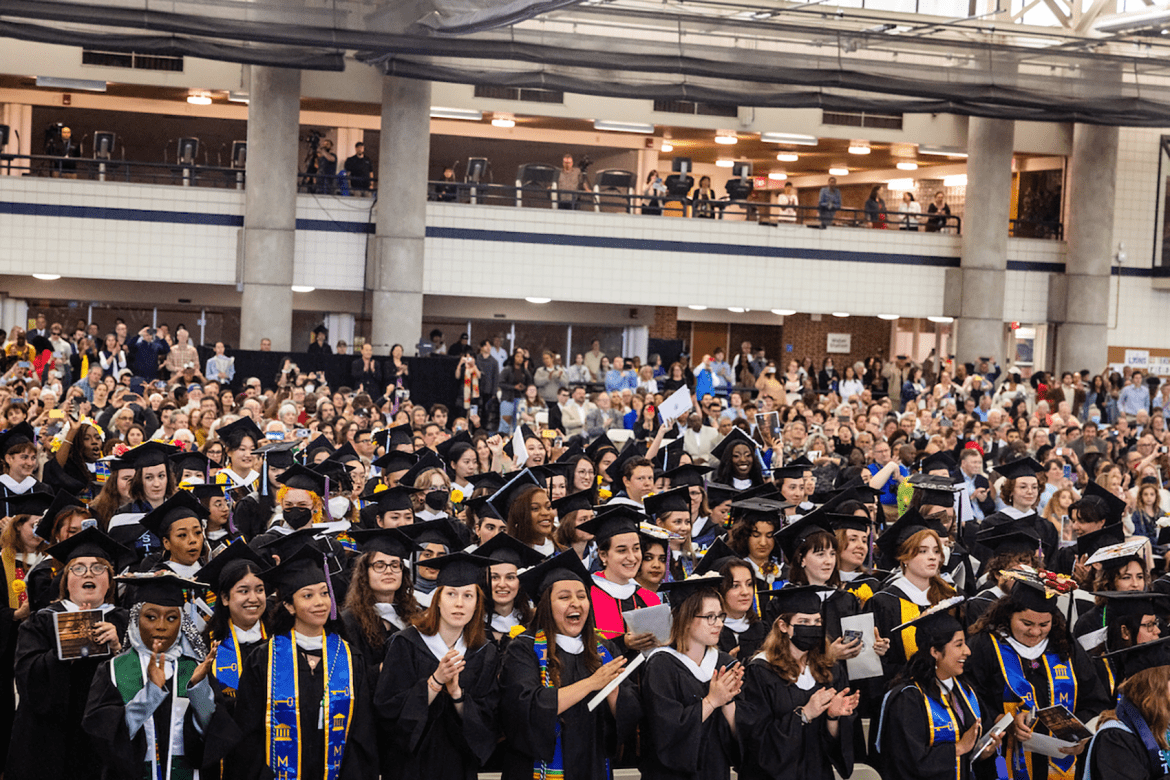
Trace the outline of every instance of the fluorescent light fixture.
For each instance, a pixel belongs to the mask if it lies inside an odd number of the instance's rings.
[[[620,132],[633,133],[647,135],[654,133],[655,127],[653,124],[604,120],[594,120],[594,128],[599,131]]]
[[[1036,334],[1036,328],[1020,327],[1015,332],[1015,338],[1018,340],[1030,340],[1035,338]]]
[[[796,314],[796,310],[782,309],[771,309],[772,313],[778,316],[791,316]]]
[[[551,302],[552,298],[536,297],[526,297],[525,300],[530,303],[535,304],[546,304]]]
[[[784,181],[788,178],[786,173],[778,172],[773,172],[768,174],[768,179],[775,181]]]
[[[919,146],[918,151],[919,154],[925,154],[943,156],[965,158],[969,155],[960,148],[951,147]]]
[[[688,305],[687,309],[698,311],[702,311],[707,310],[708,307],[704,305]]]
[[[1170,23],[1170,10],[1164,7],[1145,11],[1109,15],[1100,17],[1093,26],[1094,31],[1105,34],[1120,34],[1130,32],[1135,32],[1161,26]]]
[[[879,314],[877,318],[888,321],[893,321],[899,319],[899,315],[895,314]]]
[[[943,176],[943,183],[945,187],[961,187],[967,185],[968,178],[966,174],[957,174],[959,175]]]
[[[61,278],[61,274],[39,273],[32,274],[33,278],[44,281],[55,281]]]
[[[212,104],[211,96],[204,93],[197,93],[195,94],[191,94],[187,96],[186,100],[190,105],[206,106]]]
[[[718,159],[715,163],[716,166],[722,168],[732,168],[736,161],[729,159]]]
[[[915,162],[899,162],[895,165],[898,170],[909,171],[916,171],[918,168],[918,164]]]
[[[46,76],[36,76],[36,87],[64,89],[75,91],[107,92],[107,82],[103,80],[92,80],[54,77]]]
[[[742,307],[728,307],[728,311],[732,313],[745,313],[746,309]]]
[[[723,145],[733,145],[737,143],[738,139],[737,135],[732,131],[718,131],[715,137],[715,143]]]
[[[436,107],[432,106],[430,109],[430,117],[436,119],[445,119],[475,121],[482,121],[484,112],[477,110],[442,107]]]
[[[846,318],[850,317],[850,314],[846,312],[832,312],[832,316],[839,318]]]
[[[954,318],[947,316],[928,316],[927,318],[929,322],[940,324],[949,324],[954,322]]]
[[[663,153],[668,153],[674,150],[673,144],[665,140],[661,145],[660,151]]]
[[[776,155],[777,161],[784,162],[795,162],[799,160],[799,156],[797,153],[787,152],[783,152]]]
[[[761,132],[760,137],[761,142],[792,145],[809,146],[817,146],[819,142],[815,136],[781,132]]]
[[[852,142],[848,148],[848,153],[855,155],[867,155],[871,153],[871,147],[865,142]]]
[[[849,174],[849,168],[834,167],[829,169],[829,174],[835,176],[844,176]]]
[[[908,191],[914,189],[914,180],[907,178],[905,179],[892,179],[887,182],[887,188],[892,191]]]
[[[507,129],[515,127],[515,118],[510,114],[495,114],[491,122],[494,127]]]
[[[310,293],[314,291],[316,287],[304,285],[292,285],[291,290],[296,293]]]
[[[236,91],[228,91],[228,102],[247,104],[250,102],[250,98],[249,93]]]

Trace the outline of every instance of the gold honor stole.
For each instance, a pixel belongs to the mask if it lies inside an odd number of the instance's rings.
[[[1034,688],[1026,679],[1020,657],[1010,645],[993,634],[989,636],[995,650],[1001,674],[1005,682],[1003,707],[1006,714],[1014,715],[1021,710],[1031,710],[1048,706],[1062,705],[1070,711],[1075,711],[1077,684],[1071,660],[1063,663],[1055,653],[1045,653],[1042,657],[1052,701],[1042,704],[1037,702]],[[1011,777],[1015,780],[1031,780],[1036,769],[1035,762],[1049,761],[1048,776],[1054,780],[1073,780],[1077,756],[1068,756],[1058,759],[1025,751],[1021,744],[1016,744],[1012,752],[1010,764]],[[1012,697],[1018,701],[1009,701]]]
[[[297,780],[301,777],[300,698],[295,630],[272,638],[268,645],[268,669],[265,732],[268,764],[277,780]],[[353,664],[351,651],[347,643],[335,634],[326,634],[323,642],[324,686],[325,694],[321,703],[319,727],[323,729],[325,741],[324,780],[335,780],[339,778],[354,707]]]
[[[929,721],[930,732],[928,745],[932,747],[937,743],[956,743],[960,738],[958,722],[948,697],[944,696],[941,701],[929,696],[916,683],[915,687],[923,697]],[[971,689],[967,688],[957,678],[953,678],[955,692],[959,694],[972,712],[977,722],[983,716],[976,696]],[[955,780],[961,779],[961,758],[955,761]]]
[[[916,627],[911,626],[901,630],[901,635],[905,658],[907,662],[917,651],[916,636]],[[906,623],[919,616],[924,608],[905,598],[900,598],[900,623]]]

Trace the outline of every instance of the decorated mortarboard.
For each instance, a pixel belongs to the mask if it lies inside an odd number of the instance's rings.
[[[408,471],[417,463],[418,456],[413,453],[409,453],[399,450],[392,449],[373,461],[372,465],[380,469],[385,474]]]
[[[376,431],[371,437],[376,446],[383,447],[387,452],[399,446],[409,446],[413,448],[414,438],[413,427],[408,423]]]
[[[664,472],[663,476],[670,480],[671,487],[690,486],[704,487],[704,475],[712,471],[710,467],[691,464],[683,464]]]
[[[1124,543],[1124,531],[1122,526],[1108,525],[1096,531],[1085,534],[1077,538],[1077,556],[1093,556],[1099,549]]]
[[[161,539],[165,539],[168,535],[171,525],[183,519],[195,518],[203,522],[209,516],[209,512],[198,499],[189,492],[180,490],[166,500],[158,507],[149,512],[139,519],[138,523]]]
[[[593,495],[591,490],[583,490],[562,497],[551,502],[553,507],[558,512],[558,519],[563,519],[569,514],[573,512],[592,508],[593,504]]]
[[[994,468],[995,472],[1008,479],[1015,479],[1030,476],[1034,477],[1044,470],[1043,465],[1031,457],[1026,456],[1009,463],[1003,464]]]
[[[763,603],[766,599],[770,602],[768,613],[776,616],[791,614],[820,614],[823,601],[822,594],[832,590],[828,587],[812,585],[804,586],[786,586],[782,588],[762,591],[758,591],[757,595]]]
[[[925,473],[936,470],[946,470],[949,474],[957,468],[957,464],[952,456],[947,451],[939,451],[923,458],[921,464],[921,471]]]
[[[116,577],[116,581],[129,586],[129,601],[133,604],[147,603],[165,607],[183,607],[187,603],[186,592],[193,591],[201,593],[207,589],[207,583],[187,578],[169,572],[160,574],[141,573],[137,574],[127,574]]]
[[[976,536],[976,543],[990,550],[992,556],[1030,553],[1034,554],[1039,550],[1041,541],[1037,532],[1033,527],[1026,525],[1007,527],[997,526],[982,529]]]
[[[644,502],[646,513],[653,517],[670,512],[690,512],[690,500],[689,487],[683,486],[646,496]]]
[[[1085,496],[1099,498],[1104,502],[1108,511],[1107,526],[1118,525],[1122,523],[1127,506],[1125,501],[1095,482],[1090,482],[1085,489]]]
[[[949,476],[940,476],[920,473],[911,475],[907,482],[912,486],[915,497],[921,495],[920,503],[932,506],[953,506],[955,495],[959,490]]]
[[[225,578],[225,573],[230,574],[231,570],[250,564],[260,575],[269,568],[263,558],[242,539],[236,539],[225,547],[206,564],[199,569],[198,574],[199,578],[208,583],[209,589],[217,594],[221,592],[221,585],[231,578]]]
[[[399,528],[383,529],[363,529],[350,532],[362,553],[377,552],[407,560],[418,548],[413,539]]]
[[[424,490],[400,484],[394,487],[375,491],[370,498],[376,505],[378,514],[381,514],[392,511],[413,510],[412,496]]]
[[[649,522],[640,522],[638,525],[638,531],[643,551],[645,551],[650,545],[659,544],[667,546],[672,537],[679,539],[682,537],[676,537],[666,529],[662,527]]]
[[[1138,538],[1100,547],[1086,560],[1085,566],[1098,563],[1110,569],[1126,565],[1132,562],[1139,562],[1144,560],[1143,550],[1149,543],[1147,539],[1143,537]]]
[[[216,435],[224,442],[228,449],[237,449],[245,437],[251,438],[255,446],[261,444],[265,439],[263,432],[252,419],[247,416],[243,416],[228,425],[217,428]]]
[[[472,551],[475,555],[490,559],[493,564],[500,563],[514,564],[519,569],[525,569],[539,564],[544,560],[545,556],[505,533],[498,533],[489,540]]]
[[[895,559],[901,546],[916,533],[926,530],[932,530],[941,537],[947,536],[945,529],[939,521],[925,518],[915,509],[908,509],[895,523],[888,527],[876,541],[875,546],[891,560]]]
[[[299,464],[295,464],[282,473],[277,482],[291,489],[304,490],[321,497],[327,497],[329,492],[327,483],[329,478],[323,474]]]
[[[713,508],[725,503],[736,500],[741,493],[733,487],[727,485],[716,483],[709,483],[706,487],[706,491],[708,506]]]
[[[892,631],[896,632],[912,627],[916,629],[916,642],[919,647],[931,645],[944,639],[948,640],[957,633],[964,630],[963,624],[956,615],[956,610],[967,600],[962,596],[954,596],[943,600],[922,612],[917,616],[895,627]]]
[[[346,442],[345,444],[338,448],[331,454],[327,460],[344,464],[348,464],[355,461],[360,461],[361,457],[354,448],[350,442]]]
[[[38,491],[8,498],[10,505],[18,509],[12,514],[42,514],[34,530],[35,534],[46,541],[53,541],[52,537],[54,526],[63,511],[71,508],[84,509],[83,505],[76,496],[61,490],[54,495]]]
[[[506,483],[492,494],[489,501],[502,518],[507,518],[513,502],[524,489],[532,487],[543,488],[541,483],[529,469],[523,469],[517,472],[512,472]]]
[[[443,462],[435,452],[425,448],[419,452],[417,462],[398,478],[400,483],[413,486],[421,474],[430,469],[446,470]]]
[[[122,459],[136,469],[141,469],[165,464],[171,456],[179,452],[178,447],[151,440],[131,448],[124,453]]]
[[[435,581],[437,586],[460,587],[480,584],[485,580],[484,569],[493,564],[493,560],[477,555],[461,551],[427,560],[425,566],[439,571]]]
[[[284,601],[291,601],[294,594],[303,588],[326,583],[332,597],[332,584],[326,574],[326,565],[325,554],[313,544],[305,544],[286,558],[282,558],[280,564],[262,573],[260,578],[278,592]],[[334,604],[332,610],[332,617],[336,617]]]
[[[1061,592],[1054,587],[1055,581],[1044,575],[1028,570],[1013,569],[1002,572],[1003,577],[1015,580],[1009,596],[1022,610],[1059,614],[1060,609],[1057,597]],[[1076,589],[1075,582],[1065,577],[1063,581],[1062,591],[1069,592]]]
[[[7,454],[9,450],[19,445],[29,443],[35,443],[35,432],[31,425],[26,422],[21,422],[0,434],[0,458]]]
[[[89,527],[63,541],[48,548],[45,552],[52,558],[63,563],[79,557],[92,557],[105,559],[117,565],[117,561],[131,555],[132,551],[120,544],[96,527]]]
[[[501,516],[499,512],[492,503],[490,503],[491,496],[487,495],[482,495],[464,501],[465,505],[476,518],[481,519],[487,517],[494,518],[506,522],[506,518]]]
[[[619,453],[617,457],[606,469],[606,473],[610,478],[612,483],[620,486],[623,474],[622,473],[626,462],[636,458],[642,457],[637,448],[632,441],[628,441]]]
[[[717,538],[695,566],[693,574],[699,575],[718,570],[725,561],[742,559],[739,555],[726,544],[722,538]]]
[[[619,534],[639,533],[639,523],[646,521],[646,516],[634,507],[627,504],[609,505],[589,521],[580,524],[576,527],[583,532],[591,534],[599,545]]]
[[[695,574],[685,579],[661,583],[658,589],[669,594],[671,610],[676,611],[692,596],[709,591],[718,596],[723,579],[722,575],[715,572],[703,574]]]
[[[743,443],[750,447],[754,455],[758,447],[755,441],[741,429],[737,427],[732,427],[731,431],[712,449],[711,456],[722,463],[728,450],[734,443]]]
[[[420,546],[433,543],[443,545],[448,551],[460,548],[460,538],[452,527],[450,519],[445,517],[421,523],[416,523],[401,527],[402,532]]]
[[[586,448],[585,452],[595,463],[599,461],[601,454],[607,449],[617,452],[617,448],[613,442],[607,435],[603,433]]]
[[[1106,653],[1102,657],[1119,664],[1123,673],[1123,678],[1127,679],[1144,670],[1165,666],[1170,666],[1170,636]]]
[[[786,561],[793,566],[796,552],[806,539],[817,533],[824,533],[834,537],[834,532],[825,513],[818,510],[809,513],[798,520],[774,532],[773,536],[783,551]]]
[[[534,603],[539,602],[544,592],[553,587],[557,582],[570,581],[582,584],[588,594],[591,583],[591,577],[581,560],[573,550],[569,549],[519,574],[520,585]]]
[[[168,459],[173,472],[180,476],[185,471],[195,471],[203,475],[207,479],[211,468],[219,468],[205,454],[197,450],[187,452],[181,451],[170,455]]]

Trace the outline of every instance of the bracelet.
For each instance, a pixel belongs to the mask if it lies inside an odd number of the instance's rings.
[[[806,714],[804,710],[803,706],[794,708],[794,713],[798,715],[803,725],[809,725],[811,721]]]
[[[465,697],[464,692],[460,689],[460,694],[457,698],[452,696],[452,702],[456,704],[464,702]]]
[[[444,687],[433,677],[433,673],[428,679],[427,684],[429,689],[436,693],[440,693]]]
[[[832,716],[826,715],[826,719],[829,721],[838,721],[840,720],[840,716]]]
[[[60,446],[64,446],[73,444],[71,443],[73,442],[67,439],[63,439]]]

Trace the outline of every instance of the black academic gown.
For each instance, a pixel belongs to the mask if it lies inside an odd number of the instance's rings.
[[[829,734],[826,713],[804,725],[795,710],[810,701],[813,693],[825,686],[819,682],[806,691],[782,678],[777,670],[763,658],[757,658],[746,665],[743,690],[736,701],[736,727],[742,755],[738,776],[743,780],[832,780],[835,769],[845,778],[853,771],[853,732],[856,715],[838,719],[839,735],[835,738]],[[843,666],[839,664],[834,668],[832,687],[841,690],[849,687]]]
[[[502,780],[531,780],[536,761],[552,762],[556,740],[556,725],[560,724],[565,780],[607,780],[611,775],[610,767],[619,745],[633,733],[641,716],[639,701],[635,687],[629,680],[619,686],[616,718],[607,702],[589,713],[586,698],[562,713],[557,713],[557,688],[544,686],[540,679],[540,668],[535,654],[533,633],[525,632],[514,639],[505,651],[500,670],[500,719],[504,735]],[[557,656],[560,666],[560,686],[565,687],[590,676],[582,655],[574,655],[558,649]],[[618,655],[614,644],[601,640],[613,657]]]
[[[223,775],[224,766],[246,754],[248,746],[241,744],[238,727],[235,731],[237,738],[233,740],[225,740],[216,735],[216,739],[209,740],[204,752],[204,765],[201,769],[200,780],[219,780]],[[223,682],[214,677],[214,665],[212,673],[217,689],[217,705],[235,724],[235,714],[238,690],[226,686]],[[241,643],[239,647],[240,663],[241,670],[246,664],[251,655],[256,651],[267,646],[266,639],[253,642]]]
[[[965,627],[969,630],[982,615],[991,608],[1000,597],[998,594],[991,589],[984,589],[964,603],[964,609]]]
[[[73,780],[95,780],[100,777],[99,752],[105,748],[92,742],[82,728],[82,721],[93,678],[104,657],[62,661],[58,659],[53,614],[66,611],[65,606],[60,602],[35,613],[21,625],[16,642],[15,665],[16,681],[20,702],[16,712],[5,776],[11,780],[32,780],[42,778],[69,778]],[[129,617],[124,609],[115,609],[106,614],[106,621],[116,626],[119,635],[124,635]]]
[[[928,607],[917,606],[898,586],[892,584],[876,594],[868,601],[867,606],[874,615],[876,627],[880,636],[890,639],[890,648],[882,658],[882,665],[886,672],[886,679],[890,681],[909,659],[907,654],[902,631],[894,632],[894,628],[915,617]]]
[[[235,719],[243,736],[240,750],[224,766],[224,777],[230,780],[272,780],[275,776],[267,762],[265,728],[267,696],[268,654],[266,645],[262,645],[247,658],[236,699]],[[308,655],[321,656],[321,651],[309,651],[297,648],[298,701],[301,729],[301,780],[323,780],[325,735],[317,726],[323,694],[324,673],[323,660],[313,670],[306,659]],[[364,666],[355,654],[353,666],[353,712],[340,773],[341,780],[367,780],[376,770],[374,723]]]
[[[1166,776],[1152,766],[1142,741],[1137,735],[1120,728],[1099,729],[1087,750],[1088,771],[1093,780],[1156,780]]]
[[[383,630],[383,644],[376,648],[371,644],[360,627],[356,618],[349,610],[344,610],[341,615],[350,645],[361,659],[366,671],[367,679],[374,682],[366,688],[371,698],[370,705],[373,709],[373,698],[390,638],[400,630],[394,626],[387,627],[386,621],[379,621]],[[399,757],[388,747],[393,743],[389,725],[381,719],[376,719],[375,730],[378,746],[386,746],[378,751],[379,770],[382,776],[388,778],[392,777]]]
[[[49,485],[41,481],[35,481],[27,491],[19,492],[0,482],[0,517],[7,517],[15,514],[9,507],[8,500],[12,498],[38,492],[55,495],[56,491]]]
[[[1041,545],[1044,561],[1053,561],[1059,546],[1059,536],[1053,524],[1033,511],[1025,515],[1018,517],[1001,510],[986,517],[979,525],[980,533],[997,526],[1014,527],[1029,526],[1036,531],[1041,541]]]
[[[912,684],[890,693],[881,721],[881,748],[879,769],[884,780],[970,780],[973,776],[971,756],[956,757],[955,741],[931,743],[929,718],[922,692]],[[961,711],[959,737],[976,722],[975,714],[962,698],[956,697],[957,704]],[[983,734],[993,725],[999,712],[988,713],[983,704]],[[981,759],[980,764],[994,762],[994,757]]]
[[[720,634],[718,649],[723,652],[728,654],[742,663],[749,661],[759,650],[766,638],[769,628],[769,624],[762,620],[758,620],[741,633],[737,633],[725,624]]]
[[[59,598],[61,577],[64,572],[62,565],[54,559],[47,557],[33,567],[27,574],[25,580],[27,593],[29,597],[30,610],[34,613],[49,606]]]
[[[704,722],[702,701],[709,691],[711,682],[700,682],[682,661],[669,652],[657,651],[648,658],[641,682],[641,696],[644,719],[642,723],[642,745],[639,766],[642,780],[725,780],[730,777],[731,768],[738,762],[738,748],[735,737],[722,708],[715,710]],[[715,668],[723,668],[736,662],[730,655],[719,652]]]
[[[462,713],[457,712],[456,705],[444,689],[429,703],[428,679],[439,668],[439,661],[424,642],[417,628],[411,626],[393,636],[388,644],[374,699],[379,720],[388,724],[392,743],[386,747],[394,758],[389,778],[441,780],[474,780],[478,771],[491,755],[497,743],[496,713],[498,700],[497,676],[498,656],[495,646],[489,642],[465,654],[465,666],[460,676],[460,687],[463,694]]]
[[[248,541],[265,532],[275,510],[275,497],[271,489],[268,495],[263,496],[256,492],[251,493],[236,504],[233,513],[233,521],[237,529]]]

